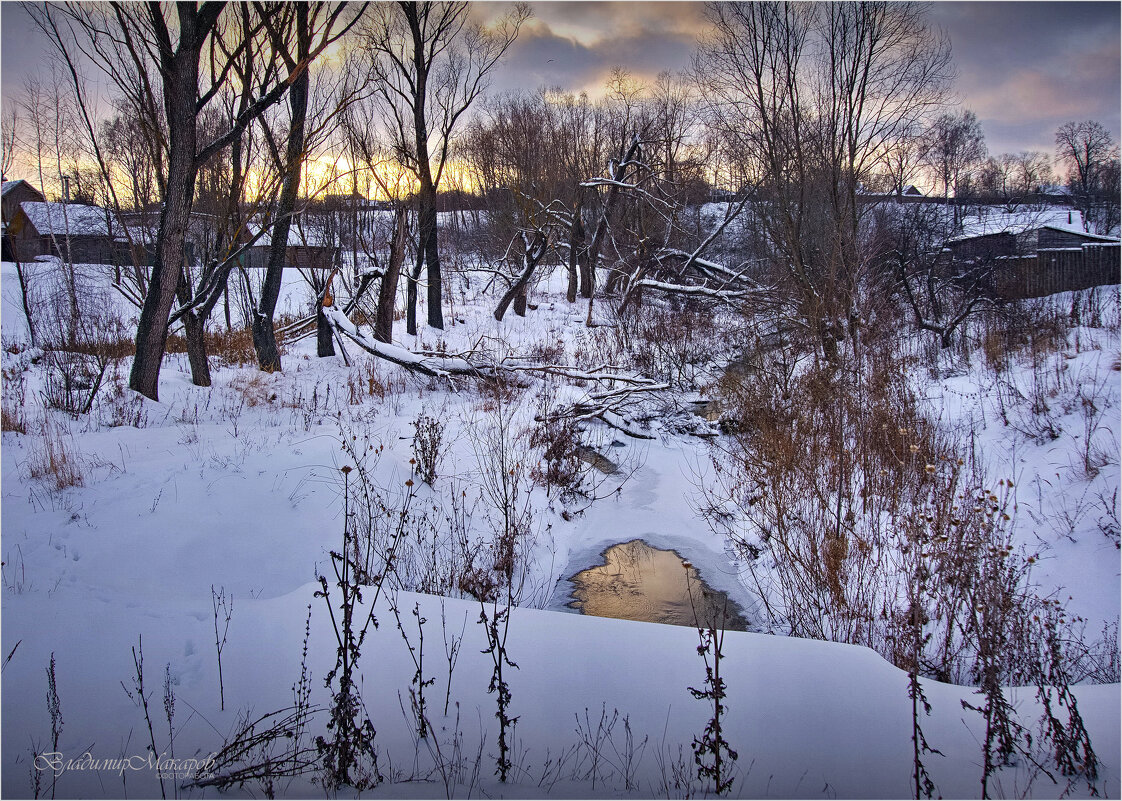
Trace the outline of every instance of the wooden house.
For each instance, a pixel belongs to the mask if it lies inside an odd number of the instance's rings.
[[[330,270],[340,265],[340,248],[333,238],[306,220],[297,218],[289,230],[285,251],[284,268],[296,268]],[[262,234],[246,252],[243,263],[245,268],[264,269],[268,267],[272,240],[272,229]],[[256,227],[250,226],[249,237],[257,232]]]
[[[1007,299],[1031,298],[1119,283],[1122,245],[1117,238],[1094,235],[1082,230],[1082,217],[1076,209],[1053,209],[1046,215],[1035,214],[1018,222],[1008,221],[998,230],[979,229],[946,242],[943,258],[951,265],[969,265],[988,274],[988,284],[995,295]]]
[[[54,255],[63,260],[82,263],[118,264],[120,259],[121,241],[115,234],[119,228],[110,212],[103,208],[74,203],[59,203],[40,201],[22,201],[6,221],[5,236],[13,258],[22,261],[30,261],[42,256]]]
[[[5,261],[16,261],[16,255],[14,245],[8,225],[19,209],[20,204],[25,201],[38,202],[46,201],[43,194],[26,180],[3,181],[0,197],[0,217],[2,217],[3,234],[2,241],[2,253],[0,257]]]
[[[0,194],[0,210],[2,210],[2,218],[5,223],[12,219],[20,204],[26,201],[35,202],[45,202],[45,197],[40,191],[23,179],[3,182]]]

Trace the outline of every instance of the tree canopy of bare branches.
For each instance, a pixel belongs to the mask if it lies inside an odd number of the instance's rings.
[[[924,7],[914,4],[849,3],[843,4],[764,3],[712,4],[706,8],[713,31],[703,39],[694,68],[704,90],[709,116],[742,183],[758,183],[764,199],[759,217],[770,241],[776,267],[791,286],[801,319],[816,334],[827,357],[834,358],[847,321],[853,334],[860,316],[856,306],[863,262],[858,248],[858,188],[884,161],[895,145],[943,106],[952,74],[948,41],[926,23]]]
[[[397,161],[411,173],[417,184],[418,247],[414,270],[408,277],[407,328],[415,334],[417,285],[422,268],[427,268],[427,324],[438,329],[443,328],[441,268],[437,235],[436,193],[450,163],[454,134],[465,113],[487,88],[491,74],[516,37],[523,22],[530,17],[529,5],[520,4],[490,29],[468,22],[468,4],[463,2],[408,2],[375,4],[362,28],[359,49],[377,98],[382,127]]]
[[[45,4],[32,15],[67,63],[85,124],[104,175],[108,175],[77,67],[79,51],[102,72],[131,109],[152,150],[162,205],[155,238],[154,261],[141,310],[130,387],[153,399],[157,398],[159,373],[176,296],[190,307],[193,299],[185,288],[186,238],[200,168],[236,142],[253,121],[281,99],[314,59],[341,34],[335,26],[344,10],[341,5],[327,15],[324,25],[298,60],[289,60],[286,71],[277,66],[275,49],[284,38],[277,33],[294,16],[280,3],[228,6],[225,2],[181,3],[174,6],[112,2],[106,5],[71,3],[55,6]],[[253,62],[254,55],[268,64],[234,117],[210,132],[198,124],[200,119],[246,59]],[[188,346],[195,383],[209,384],[205,352]],[[189,342],[201,342],[199,319],[183,314]]]

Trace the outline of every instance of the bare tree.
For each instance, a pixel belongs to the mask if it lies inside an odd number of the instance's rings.
[[[922,127],[917,122],[910,125],[900,132],[898,139],[890,144],[885,156],[883,170],[888,183],[887,189],[900,198],[907,186],[915,181],[926,154]]]
[[[986,199],[1001,201],[1010,212],[1019,205],[1028,202],[1033,194],[1039,191],[1041,186],[1050,180],[1051,168],[1047,154],[1031,151],[1022,151],[1018,153],[1004,153],[999,156],[987,158],[976,171],[975,192]]]
[[[859,250],[858,186],[879,169],[894,143],[943,106],[951,76],[949,43],[926,23],[924,7],[912,4],[713,3],[706,8],[713,30],[703,41],[695,65],[712,124],[739,165],[734,171],[744,180],[759,183],[763,197],[757,213],[771,245],[770,257],[796,299],[797,316],[815,335],[828,359],[834,360],[847,326],[854,342],[861,315],[857,307],[860,279],[867,264]]]
[[[417,181],[418,246],[414,269],[407,277],[407,330],[415,335],[417,286],[422,268],[427,268],[427,295],[428,325],[443,329],[441,269],[437,235],[436,194],[448,166],[454,132],[463,115],[488,86],[490,74],[515,39],[522,23],[530,16],[529,6],[521,4],[490,29],[469,23],[467,2],[411,2],[376,4],[363,31],[361,47],[378,96],[384,126],[397,160],[411,172]]]
[[[986,150],[983,132],[975,114],[967,109],[957,113],[945,113],[935,120],[927,132],[926,162],[942,189],[944,200],[955,199],[954,220],[956,227],[961,219],[960,202],[968,193],[976,171],[982,164],[986,156]]]
[[[260,369],[270,372],[280,370],[281,364],[273,324],[273,317],[280,292],[291,224],[300,186],[302,164],[306,157],[306,124],[311,71],[297,67],[310,62],[314,48],[319,50],[337,40],[359,20],[367,5],[362,4],[338,30],[335,26],[340,23],[346,4],[315,3],[295,3],[285,9],[293,14],[292,25],[283,24],[288,20],[271,21],[262,4],[257,3],[258,13],[265,22],[273,50],[279,54],[292,78],[289,91],[290,118],[282,170],[283,177],[272,236],[268,266],[258,305],[252,320],[252,335]],[[285,32],[290,29],[292,33],[291,41]]]
[[[57,347],[73,347],[76,343],[80,314],[77,274],[70,245],[70,226],[68,216],[68,179],[64,179],[64,162],[75,160],[81,146],[75,134],[74,111],[62,77],[56,70],[52,70],[49,83],[45,84],[36,77],[26,79],[20,105],[27,120],[24,147],[31,154],[45,197],[50,184],[58,187],[56,198],[63,200],[61,204],[49,203],[44,209],[47,226],[41,233],[49,237],[51,248],[59,255],[62,267],[61,276],[65,295],[64,304],[52,299],[48,305],[50,314],[60,313],[55,320],[64,327],[62,331],[40,329],[41,339]],[[26,312],[30,322],[32,310],[26,278],[21,267],[20,278]],[[65,313],[56,312],[56,308],[65,305]],[[31,330],[34,338],[35,329],[32,325]]]
[[[17,114],[15,108],[9,108],[3,112],[3,118],[0,124],[0,179],[7,181],[15,162],[16,144]]]
[[[1047,153],[1036,151],[1022,151],[1010,156],[1012,167],[1012,185],[1014,192],[1022,196],[1027,196],[1040,191],[1041,187],[1050,183],[1052,179],[1052,173],[1051,160]]]
[[[1118,223],[1118,194],[1119,150],[1110,133],[1098,122],[1090,120],[1082,122],[1067,122],[1058,129],[1055,136],[1058,159],[1069,168],[1068,183],[1086,220],[1093,221],[1099,233],[1109,233]]]
[[[968,259],[956,260],[946,257],[943,244],[953,235],[952,221],[935,205],[917,204],[904,207],[880,220],[884,237],[893,261],[896,274],[916,327],[935,335],[942,350],[952,346],[955,332],[976,313],[996,305],[997,300],[992,291],[992,277],[1000,251],[988,252],[982,245]]]
[[[1069,183],[1080,192],[1089,195],[1094,188],[1097,176],[1111,156],[1114,142],[1109,132],[1098,122],[1090,120],[1082,122],[1068,122],[1060,126],[1055,135],[1058,158],[1070,168]]]
[[[231,50],[223,53],[224,29],[220,22],[227,5],[223,2],[181,3],[173,7],[156,4],[139,5],[115,2],[99,7],[73,2],[60,7],[45,5],[32,15],[64,58],[74,78],[75,91],[82,95],[75,57],[78,50],[108,77],[118,92],[140,110],[154,139],[167,137],[159,148],[162,205],[155,241],[153,267],[140,315],[130,387],[156,400],[159,374],[175,300],[190,296],[183,291],[187,237],[199,168],[234,142],[254,120],[283,97],[291,85],[331,40],[325,35],[285,75],[276,69],[255,86],[251,102],[215,136],[200,141],[198,119],[224,86],[246,49],[259,47],[268,22],[275,24],[287,13],[281,4],[258,5],[249,31],[236,33]],[[207,382],[205,353],[189,350],[195,381]],[[79,97],[91,139],[95,135],[87,104]],[[190,330],[193,318],[184,312],[183,322]],[[187,340],[202,340],[198,331]]]

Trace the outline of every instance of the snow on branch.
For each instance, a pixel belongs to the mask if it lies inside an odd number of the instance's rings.
[[[728,301],[741,299],[759,293],[765,292],[765,288],[743,289],[713,289],[705,286],[670,283],[647,278],[637,282],[636,287],[652,289],[668,293],[706,297]]]
[[[651,393],[669,390],[671,386],[643,376],[620,373],[605,364],[588,370],[563,365],[516,364],[507,359],[489,363],[474,363],[466,356],[440,356],[415,353],[399,346],[378,341],[363,334],[335,303],[329,289],[324,296],[323,313],[329,324],[339,333],[373,355],[399,365],[410,371],[433,377],[467,376],[481,378],[492,377],[498,373],[533,373],[553,375],[601,385],[607,383],[609,388],[587,393],[579,401],[551,412],[549,416],[578,420],[599,419],[609,426],[635,438],[650,439],[654,437],[623,413],[623,408],[638,399],[641,393]]]
[[[361,348],[378,357],[402,366],[411,371],[434,377],[443,377],[453,375],[483,376],[484,372],[466,360],[458,357],[436,357],[420,355],[398,346],[378,341],[361,333],[355,325],[332,302],[329,306],[325,298],[323,314],[334,329],[351,340]]]
[[[601,177],[596,177],[583,182],[579,186],[582,188],[593,188],[601,186],[609,186],[634,192],[644,197],[651,202],[668,209],[672,208],[671,204],[664,200],[655,196],[651,193],[637,184]]]

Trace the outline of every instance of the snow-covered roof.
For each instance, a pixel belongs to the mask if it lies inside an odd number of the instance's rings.
[[[964,220],[962,234],[950,241],[959,241],[976,237],[1005,233],[1017,235],[1033,230],[1046,227],[1087,236],[1094,236],[1085,232],[1082,213],[1078,210],[1065,207],[1050,207],[1018,210],[1013,212],[993,207],[981,207],[978,215],[971,215]]]
[[[63,236],[68,234],[74,236],[109,236],[106,211],[100,207],[75,204],[27,201],[20,204],[21,208],[40,235],[50,235]]]
[[[287,247],[322,246],[331,246],[336,243],[328,242],[328,238],[319,227],[311,225],[305,222],[302,226],[298,226],[295,221],[289,228],[287,240]],[[269,226],[267,230],[256,240],[254,247],[271,247],[273,227]],[[248,223],[246,227],[248,235],[252,237],[260,228],[258,224]]]

